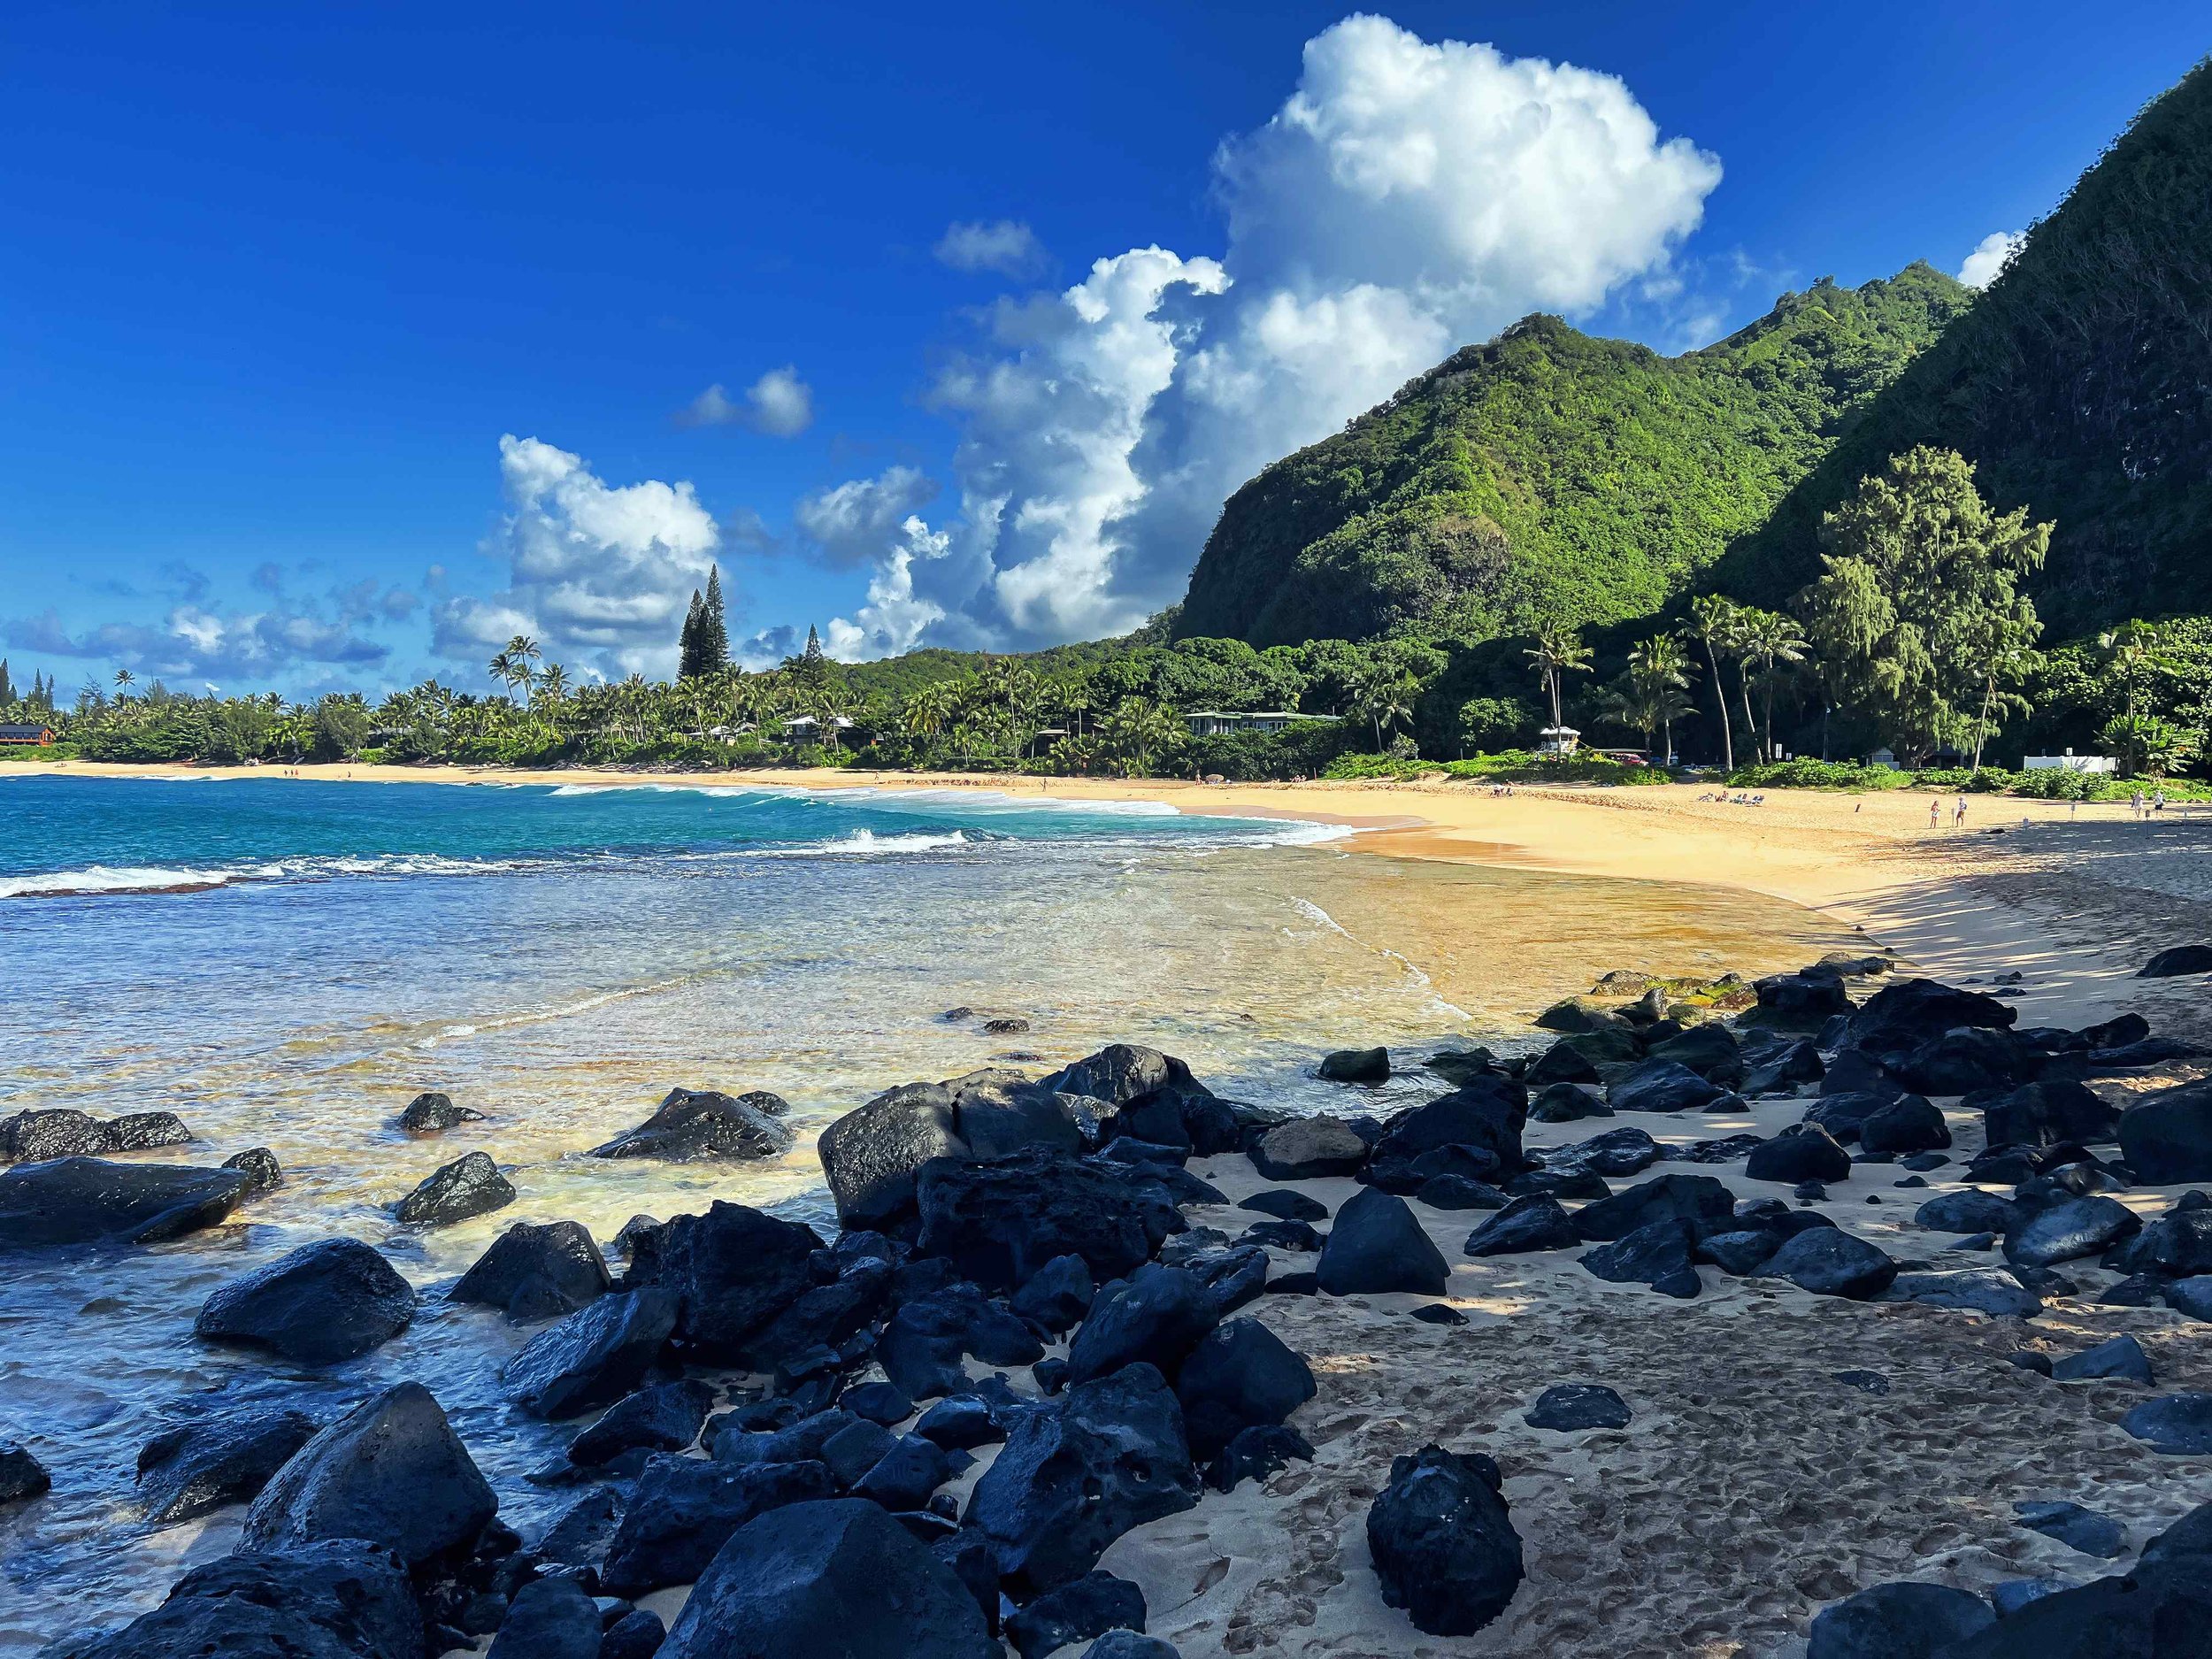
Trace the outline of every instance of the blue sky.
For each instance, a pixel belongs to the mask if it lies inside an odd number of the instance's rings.
[[[1325,434],[1452,349],[1535,308],[1673,350],[1709,341],[1823,273],[1856,283],[1924,257],[1955,273],[1981,242],[2044,214],[2132,113],[2210,45],[2195,7],[2039,4],[1402,4],[1363,18],[1308,4],[900,7],[19,4],[0,50],[0,652],[70,687],[119,666],[225,691],[482,681],[488,643],[523,627],[580,673],[666,672],[683,601],[710,561],[722,566],[738,636],[759,657],[812,624],[852,657],[930,643],[1017,648],[1119,629],[1175,597],[1225,491],[1282,450]]]

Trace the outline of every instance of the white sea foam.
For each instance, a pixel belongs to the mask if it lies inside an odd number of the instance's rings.
[[[96,864],[83,869],[13,876],[0,876],[0,898],[81,896],[102,894],[154,893],[195,890],[223,886],[235,878],[228,872],[147,866],[111,867]]]
[[[864,828],[837,839],[806,846],[758,849],[751,856],[768,857],[804,857],[838,855],[864,856],[875,856],[974,844],[969,836],[959,831],[939,833],[918,833],[879,836]]]

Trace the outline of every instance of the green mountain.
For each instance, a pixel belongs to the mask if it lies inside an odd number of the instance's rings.
[[[1755,531],[1913,359],[1971,304],[1970,291],[1922,263],[1850,290],[1824,280],[1802,295],[1786,295],[1765,318],[1710,348],[1669,359],[1637,344],[1588,337],[1548,315],[1526,318],[1488,343],[1465,349],[1329,439],[1274,464],[1230,497],[1196,566],[1175,630],[1179,637],[1236,636],[1263,646],[1322,637],[1364,638],[1403,626],[1481,639],[1543,621],[1603,622],[1652,611],[1709,571],[1732,543]]]
[[[1731,588],[1771,604],[1782,602],[1816,571],[1818,518],[1893,454],[1924,442],[1957,449],[1977,465],[1980,488],[1995,507],[2027,506],[2032,518],[2057,526],[2036,597],[2054,635],[2065,638],[2132,615],[2212,611],[2212,63],[2206,63],[2149,106],[2089,171],[1970,311],[1881,395],[1758,532],[1732,551],[1717,578]]]

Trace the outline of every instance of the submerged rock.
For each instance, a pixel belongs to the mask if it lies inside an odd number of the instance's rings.
[[[482,1120],[485,1114],[458,1106],[443,1092],[426,1091],[418,1094],[400,1114],[399,1127],[410,1135],[426,1135],[438,1133],[465,1122]]]
[[[395,1207],[395,1217],[403,1224],[436,1226],[449,1225],[502,1208],[516,1200],[517,1192],[488,1154],[477,1150],[436,1170]]]
[[[44,1466],[25,1448],[14,1440],[0,1440],[0,1505],[19,1502],[41,1496],[51,1489],[51,1479]]]
[[[415,1311],[415,1293],[388,1261],[369,1245],[349,1239],[328,1239],[312,1242],[221,1286],[204,1302],[194,1326],[195,1334],[207,1340],[264,1347],[302,1364],[322,1365],[356,1357],[388,1342],[410,1325]]]
[[[611,1159],[641,1157],[681,1163],[709,1158],[757,1160],[780,1157],[795,1143],[793,1131],[781,1120],[789,1108],[778,1095],[754,1091],[735,1098],[713,1091],[672,1088],[650,1118],[592,1151],[591,1156]]]
[[[1350,1049],[1331,1052],[1323,1057],[1317,1069],[1317,1076],[1325,1080],[1372,1086],[1386,1082],[1392,1074],[1387,1048],[1376,1048],[1366,1049]]]
[[[155,1436],[140,1451],[135,1479],[140,1500],[149,1521],[165,1526],[197,1517],[226,1505],[252,1500],[288,1460],[315,1434],[318,1425],[303,1412],[280,1409],[234,1414],[180,1425]]]
[[[1416,1628],[1432,1635],[1469,1635],[1485,1627],[1507,1609],[1524,1577],[1522,1542],[1511,1522],[1494,1463],[1482,1455],[1460,1456],[1432,1444],[1415,1455],[1394,1459],[1389,1482],[1371,1505],[1366,1525],[1368,1541],[1386,1604],[1405,1609]]]
[[[536,1318],[575,1310],[610,1290],[612,1278],[588,1229],[572,1220],[544,1224],[516,1223],[500,1235],[448,1294],[449,1299],[502,1309],[518,1318]]]
[[[0,1251],[85,1244],[154,1243],[221,1224],[253,1188],[252,1180],[243,1171],[176,1165],[132,1165],[75,1156],[0,1170]]]

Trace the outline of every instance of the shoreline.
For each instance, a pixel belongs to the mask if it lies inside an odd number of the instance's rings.
[[[1193,781],[770,768],[730,773],[652,773],[615,769],[403,768],[317,763],[289,768],[108,765],[67,761],[10,763],[9,775],[621,788],[853,790],[902,795],[970,790],[1019,800],[1164,804],[1183,814],[1325,823],[1355,832],[1330,846],[1348,854],[1721,888],[1781,898],[1863,934],[1932,977],[1962,983],[2020,972],[2023,1018],[2056,1024],[2090,1024],[2133,1009],[2186,1032],[2212,1037],[2212,1021],[2169,985],[2131,978],[2154,949],[2212,935],[2212,879],[2189,868],[2212,849],[2212,814],[2172,809],[2154,824],[2133,822],[2126,806],[1969,795],[1965,827],[1953,827],[1954,796],[1939,801],[1939,828],[1930,830],[1930,798],[1916,791],[1861,795],[1782,789],[1763,792],[1762,806],[1735,806],[1709,786],[1517,786],[1508,794],[1466,783],[1363,780],[1202,785]]]

